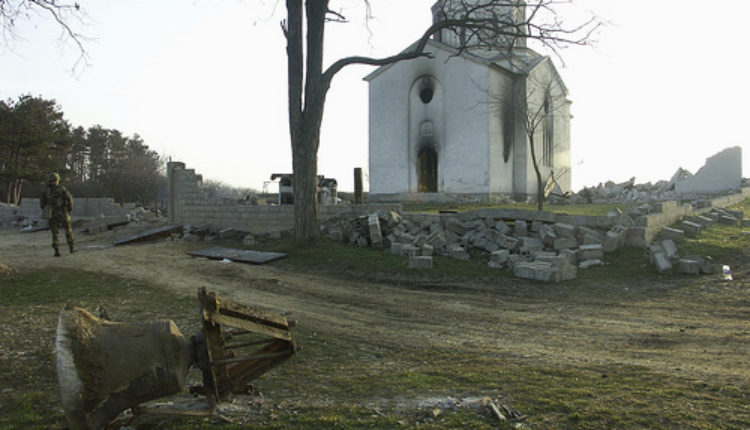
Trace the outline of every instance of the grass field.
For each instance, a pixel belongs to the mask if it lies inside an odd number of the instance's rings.
[[[646,264],[643,249],[624,249],[607,257],[607,265],[580,271],[577,281],[542,285],[514,280],[510,274],[486,268],[486,258],[475,254],[469,262],[437,258],[434,271],[409,270],[401,259],[386,252],[329,243],[316,246],[298,246],[284,240],[259,244],[258,248],[287,252],[290,256],[274,267],[297,274],[351,281],[353,294],[364,294],[356,285],[374,280],[394,290],[439,301],[442,294],[459,304],[474,303],[479,314],[482,301],[496,303],[502,313],[487,314],[489,329],[458,344],[434,342],[393,342],[394,332],[380,338],[378,332],[350,334],[314,321],[303,321],[294,334],[302,348],[295,358],[255,382],[262,395],[239,396],[222,418],[191,419],[125,415],[115,424],[140,429],[507,429],[511,428],[630,429],[750,429],[750,302],[750,235],[733,226],[717,226],[679,244],[681,254],[704,256],[735,268],[735,281],[723,282],[715,275],[688,276],[658,275]],[[68,302],[93,310],[105,305],[114,321],[133,321],[172,318],[185,335],[199,331],[196,302],[193,297],[177,294],[158,283],[95,271],[69,268],[22,269],[0,280],[0,429],[65,429],[66,425],[59,398],[55,368],[54,339],[58,312]],[[553,351],[578,357],[573,360],[493,346],[512,339],[530,337],[536,343],[563,344]],[[558,320],[561,326],[579,313],[583,317],[571,327],[591,321],[592,327],[579,326],[582,333],[597,333],[587,361],[586,334],[567,345],[552,329]],[[395,307],[379,310],[386,332],[394,320],[404,326],[432,323]],[[485,396],[520,410],[525,420],[499,421],[479,399]],[[459,319],[458,314],[431,315],[451,330],[472,332],[474,320]],[[616,323],[624,317],[634,332],[609,331],[601,322]],[[217,282],[247,275],[229,269],[217,275]],[[606,360],[596,354],[597,345],[606,345],[612,355]],[[705,369],[696,367],[703,357],[715,357],[716,364],[707,362]],[[750,199],[736,207],[750,214]],[[489,334],[501,340],[486,344],[482,339]],[[638,332],[641,323],[650,325],[649,331]],[[190,396],[181,394],[174,401],[189,401]]]

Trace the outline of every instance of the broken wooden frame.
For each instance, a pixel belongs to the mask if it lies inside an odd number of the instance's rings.
[[[143,406],[133,412],[140,413],[189,416],[210,416],[216,414],[217,403],[230,400],[232,394],[244,394],[252,391],[251,381],[291,358],[297,350],[290,329],[296,326],[297,321],[289,321],[282,315],[259,308],[238,304],[220,297],[202,287],[198,293],[202,317],[202,333],[192,336],[194,363],[203,373],[203,386],[191,387],[190,392],[207,395],[208,410],[179,410],[175,409]]]

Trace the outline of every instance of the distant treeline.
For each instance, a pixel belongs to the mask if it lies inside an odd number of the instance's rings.
[[[149,207],[156,204],[165,187],[165,163],[161,156],[147,146],[137,133],[130,137],[115,129],[106,129],[99,125],[88,128],[72,127],[55,101],[24,95],[15,100],[0,101],[0,200],[17,205],[22,196],[37,196],[51,171],[60,174],[65,185],[78,197],[112,197],[118,202],[138,202]]]

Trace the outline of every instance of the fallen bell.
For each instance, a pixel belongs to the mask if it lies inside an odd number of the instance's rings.
[[[63,406],[70,429],[102,429],[121,412],[152,400],[183,392],[189,368],[195,367],[201,370],[203,385],[190,390],[207,396],[208,409],[198,411],[167,411],[159,409],[152,412],[199,416],[208,416],[215,413],[217,402],[228,401],[233,393],[246,393],[249,382],[291,357],[296,350],[290,329],[297,322],[287,320],[283,315],[221,299],[202,288],[198,295],[201,306],[202,331],[187,340],[172,321],[158,321],[139,323],[120,323],[98,318],[82,308],[68,305],[61,311],[58,322],[56,344],[58,378]],[[148,413],[150,408],[137,408]]]

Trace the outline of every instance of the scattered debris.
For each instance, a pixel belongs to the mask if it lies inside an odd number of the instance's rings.
[[[206,249],[186,252],[191,256],[208,258],[225,262],[240,262],[254,264],[264,264],[276,260],[287,257],[287,254],[283,253],[255,251],[256,250],[243,250],[231,248],[219,247],[213,247]]]

